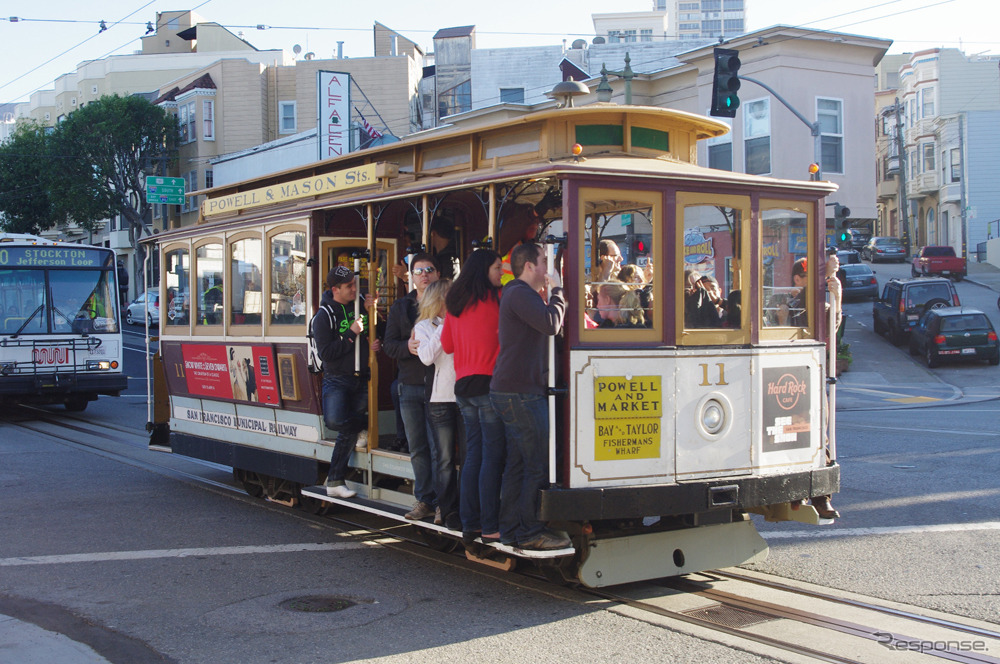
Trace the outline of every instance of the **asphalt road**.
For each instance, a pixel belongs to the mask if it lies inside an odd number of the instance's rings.
[[[74,442],[94,445],[90,451],[46,435],[45,429],[9,411],[0,421],[0,505],[4,526],[0,549],[0,612],[90,644],[113,662],[336,662],[369,659],[381,662],[609,662],[632,661],[729,662],[771,661],[744,647],[734,648],[679,625],[669,630],[600,606],[570,601],[561,589],[538,582],[444,561],[437,556],[386,546],[372,538],[342,532],[308,515],[251,499],[227,488],[232,476],[224,469],[144,450],[140,437],[111,429],[96,436],[79,431]],[[843,517],[825,527],[756,522],[772,548],[769,559],[754,568],[775,575],[1000,624],[996,599],[1000,592],[1000,527],[997,368],[983,365],[929,369],[871,332],[871,303],[849,303],[848,335],[856,361],[838,385],[837,437],[843,488],[834,501]],[[133,380],[126,396],[94,402],[81,418],[139,434],[146,420],[143,381]],[[280,607],[284,600],[316,595],[343,597],[356,605],[336,613],[302,613]],[[964,281],[958,288],[964,303],[977,303],[996,320],[996,292]],[[142,353],[126,350],[126,371],[141,376]],[[179,473],[199,474],[217,483],[216,487],[193,483]],[[126,346],[141,347],[142,335],[127,334]],[[122,451],[130,461],[108,457],[99,449]],[[880,282],[898,268],[877,265]],[[155,469],[151,463],[170,465],[174,474]]]

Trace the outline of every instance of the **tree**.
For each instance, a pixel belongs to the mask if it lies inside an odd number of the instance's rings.
[[[54,213],[49,195],[47,163],[51,163],[49,131],[34,122],[26,122],[18,125],[8,142],[0,145],[0,212],[3,216],[2,229],[10,232],[35,234],[55,223]]]
[[[118,215],[126,222],[137,262],[135,272],[137,279],[141,277],[145,251],[140,239],[151,234],[150,221],[151,207],[146,198],[144,187],[144,171],[157,160],[173,154],[178,138],[177,119],[141,96],[104,96],[74,112],[58,125],[52,135],[53,149],[74,159],[57,159],[49,179],[49,194],[56,217],[70,217],[85,228],[92,228],[99,220]]]

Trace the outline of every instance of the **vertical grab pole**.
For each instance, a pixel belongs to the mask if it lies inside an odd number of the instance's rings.
[[[355,319],[356,321],[360,320],[360,296],[361,298],[360,288],[358,288],[358,293],[354,301]],[[355,343],[355,372],[360,374],[360,343]],[[354,258],[354,277],[359,287],[360,285],[360,258]],[[362,327],[362,333],[364,333],[363,325]]]
[[[556,481],[556,446],[555,395],[554,391],[556,372],[555,345],[555,335],[550,335],[548,339],[548,396],[549,458],[549,483],[553,485]],[[550,270],[555,270],[554,256],[555,258],[554,244],[548,242],[545,246],[547,264]],[[551,285],[546,285],[546,302],[551,296]]]
[[[828,446],[831,461],[836,460],[836,435],[835,428],[836,388],[836,364],[837,342],[837,331],[836,327],[837,313],[836,309],[838,304],[832,296],[828,322],[828,406],[829,410],[828,419]]]
[[[145,353],[144,362],[146,370],[147,410],[147,423],[153,423],[152,379],[152,371],[150,353],[150,344],[148,302],[149,298],[151,275],[150,276],[151,264],[151,253],[154,249],[158,251],[158,245],[152,245],[152,247],[146,251],[144,270],[144,279],[145,283],[144,287],[146,312],[145,319]],[[161,316],[165,310],[165,307],[160,307]],[[124,352],[121,360],[124,362]]]
[[[376,307],[376,312],[368,317],[369,329],[369,350],[368,365],[369,369],[368,390],[368,410],[369,450],[377,448],[379,436],[378,427],[378,366],[377,353],[371,348],[378,320],[378,311]],[[378,278],[378,263],[379,257],[374,236],[375,228],[373,206],[370,202],[366,207],[368,258],[368,272],[369,294],[373,293],[378,294],[379,287]]]

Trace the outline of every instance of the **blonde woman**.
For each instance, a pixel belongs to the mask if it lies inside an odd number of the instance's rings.
[[[630,290],[622,295],[619,305],[618,321],[615,327],[638,328],[646,327],[646,322],[639,291],[635,290]]]
[[[412,334],[419,343],[416,354],[424,365],[435,367],[431,394],[427,405],[428,421],[436,451],[435,463],[432,469],[433,483],[444,525],[453,531],[462,531],[462,525],[459,515],[457,474],[455,470],[455,451],[459,422],[459,412],[455,396],[455,369],[452,355],[444,352],[441,346],[441,337],[446,310],[445,299],[451,284],[450,280],[440,280],[427,286],[419,303],[419,314]]]

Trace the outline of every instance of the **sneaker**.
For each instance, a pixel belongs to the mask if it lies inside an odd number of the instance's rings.
[[[419,500],[414,506],[412,510],[404,515],[404,518],[411,520],[421,520],[427,517],[435,514],[434,508],[427,504]]]
[[[570,548],[572,545],[570,538],[557,536],[551,533],[543,531],[535,538],[520,545],[521,549],[542,550],[552,550]]]
[[[444,522],[443,519],[440,507],[436,507],[434,517],[434,525],[443,525]]]
[[[326,487],[326,492],[328,496],[340,498],[350,498],[355,496],[356,492],[350,489],[344,484],[338,484],[332,486],[328,484]]]
[[[365,429],[359,432],[356,443],[356,448],[361,449],[367,448],[368,444],[368,431],[369,430]]]
[[[448,529],[457,532],[462,532],[462,523],[458,512],[452,512],[445,517],[444,524]]]

